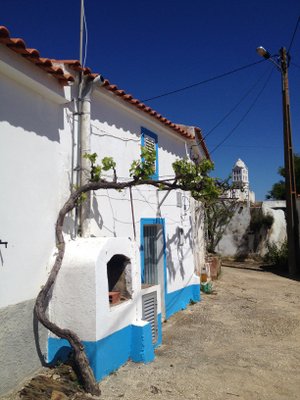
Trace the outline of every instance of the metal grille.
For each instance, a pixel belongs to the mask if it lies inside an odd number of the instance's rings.
[[[155,151],[155,139],[147,135],[145,135],[144,139],[145,143],[145,147],[149,150],[151,151]]]
[[[157,225],[144,225],[144,283],[149,284],[153,284],[153,285],[158,283],[158,275],[157,266],[158,262],[157,251]]]
[[[145,135],[144,140],[144,144],[147,150],[154,153],[157,157],[156,152],[156,144],[155,139],[147,135]],[[153,163],[154,168],[156,169],[155,166],[155,160]]]
[[[158,336],[157,314],[157,295],[156,291],[143,295],[142,298],[142,319],[150,323],[151,327],[152,337],[152,343],[156,343]]]

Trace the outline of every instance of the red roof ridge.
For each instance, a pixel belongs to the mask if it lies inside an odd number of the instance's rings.
[[[109,80],[105,79],[102,85],[102,87],[136,107],[141,111],[143,111],[147,113],[151,116],[159,120],[163,124],[169,127],[181,135],[190,139],[194,139],[194,134],[190,133],[184,129],[165,118],[160,114],[149,106],[146,105],[139,100],[134,98],[131,94],[126,93],[123,89],[119,89],[117,85],[109,83]],[[84,71],[85,75],[88,75],[92,77],[98,75],[91,72],[91,70],[85,67],[82,67],[79,60],[51,60],[54,62],[59,63],[63,63],[73,70],[78,71]]]
[[[40,57],[40,54],[38,50],[26,47],[26,44],[24,40],[20,38],[11,38],[9,30],[4,26],[0,26],[0,43],[4,45],[21,56],[30,61],[38,67],[50,74],[56,79],[63,85],[66,85],[70,82],[74,82],[74,77],[70,74],[65,74],[63,70],[55,66],[50,59]]]

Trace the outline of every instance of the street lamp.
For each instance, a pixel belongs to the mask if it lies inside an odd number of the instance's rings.
[[[282,89],[283,119],[284,149],[285,177],[286,202],[287,222],[288,257],[289,272],[292,276],[296,273],[300,263],[299,256],[299,224],[296,206],[296,197],[297,197],[295,180],[294,161],[292,142],[290,115],[290,107],[289,90],[288,75],[289,57],[285,48],[280,48],[279,55],[272,56],[267,50],[262,47],[258,47],[256,50],[259,55],[275,64],[277,68],[281,73]]]

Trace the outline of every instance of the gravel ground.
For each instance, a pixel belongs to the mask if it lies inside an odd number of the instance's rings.
[[[300,315],[299,311],[300,297],[300,283],[269,272],[263,272],[252,264],[246,266],[242,264],[243,269],[223,267],[221,279],[214,283],[214,293],[210,295],[202,294],[202,301],[175,315],[163,327],[163,344],[156,352],[156,361],[147,365],[129,363],[118,371],[101,382],[102,397],[107,400],[124,399],[136,400],[141,398],[174,399],[189,399],[222,400],[238,398],[246,400],[300,399]]]
[[[256,264],[230,264],[222,269],[221,279],[214,283],[214,290],[212,294],[202,294],[202,301],[175,315],[167,322],[163,324],[163,345],[157,349],[155,362],[145,365],[130,362],[102,381],[100,385],[102,392],[100,399],[111,400],[121,399],[128,400],[152,399],[163,400],[189,399],[222,400],[238,398],[245,400],[263,400],[300,399],[300,378],[299,374],[300,356],[300,282],[260,270]],[[6,397],[11,400],[19,397]]]

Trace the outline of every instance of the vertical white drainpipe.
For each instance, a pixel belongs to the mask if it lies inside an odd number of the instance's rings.
[[[78,177],[79,185],[81,186],[89,182],[90,176],[90,162],[83,155],[91,151],[90,139],[91,125],[91,94],[96,84],[103,84],[104,78],[100,75],[99,75],[91,81],[83,77],[80,88],[78,101],[79,105],[79,134],[80,138],[78,143],[79,149],[79,158],[78,162],[79,166],[79,173]],[[79,231],[82,237],[90,237],[90,223],[91,201],[91,194],[87,192],[87,199],[79,207],[79,218],[77,232]]]
[[[87,153],[90,153],[90,128],[91,130],[90,121],[91,112],[90,93],[91,89],[88,96],[84,97],[81,101],[81,135],[80,139],[81,157],[80,182],[80,186],[81,186],[89,182],[90,174],[90,164],[88,160],[82,156]],[[90,237],[90,220],[91,200],[91,196],[89,191],[87,194],[87,199],[81,204],[80,211],[80,219],[81,237]]]

